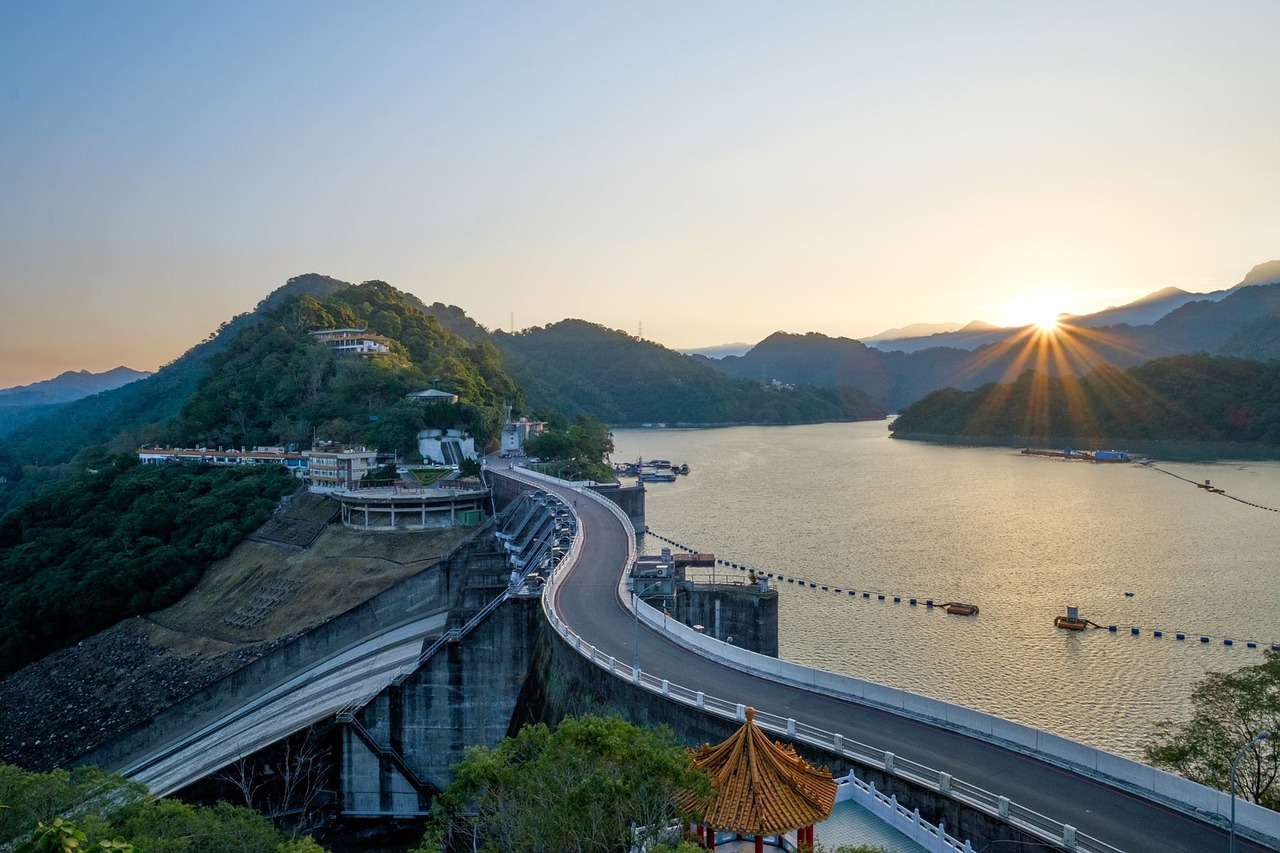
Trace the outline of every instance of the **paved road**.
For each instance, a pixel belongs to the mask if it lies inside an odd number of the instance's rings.
[[[647,673],[728,701],[745,704],[856,740],[954,776],[1077,829],[1128,853],[1208,853],[1227,850],[1226,832],[1139,797],[1001,747],[897,715],[748,675],[682,648],[642,625],[639,634],[640,666]],[[553,607],[582,639],[624,662],[631,662],[634,652],[634,619],[617,596],[618,579],[626,561],[627,538],[631,533],[608,508],[569,489],[538,483],[572,500],[576,497],[583,543],[580,558],[560,587]],[[1263,851],[1267,849],[1238,838],[1240,851]]]

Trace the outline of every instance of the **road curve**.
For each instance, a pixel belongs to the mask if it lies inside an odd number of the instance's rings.
[[[750,706],[859,741],[951,775],[1061,822],[1128,853],[1199,853],[1227,849],[1227,832],[1166,807],[1092,779],[996,745],[881,710],[749,675],[683,648],[641,624],[638,645],[640,665],[645,672],[721,699]],[[574,632],[602,651],[624,662],[632,661],[636,648],[634,619],[617,596],[620,573],[625,570],[629,530],[609,508],[571,488],[538,481],[536,485],[577,503],[582,541],[579,559],[558,587],[553,607]],[[1261,853],[1268,849],[1238,837],[1238,849]]]

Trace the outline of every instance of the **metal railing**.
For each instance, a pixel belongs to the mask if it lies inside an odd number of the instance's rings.
[[[942,772],[834,733],[757,709],[753,720],[764,730],[910,781],[998,819],[1046,843],[1087,853],[1124,853],[1117,848],[1060,822]],[[651,693],[718,718],[740,722],[745,721],[745,706],[723,700],[652,675],[599,650],[573,631],[560,617],[555,603],[558,588],[576,567],[576,559],[568,559],[547,584],[542,597],[544,614],[554,630],[567,644],[594,665]],[[583,495],[605,504],[629,531],[631,522],[614,503],[585,490]],[[628,536],[628,565],[634,562],[636,552],[635,537]],[[625,595],[619,594],[624,606],[630,606]],[[576,558],[576,551],[571,549],[570,556]],[[581,537],[575,537],[575,549]]]

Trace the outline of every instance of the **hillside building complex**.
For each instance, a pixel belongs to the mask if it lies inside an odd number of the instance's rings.
[[[316,342],[342,353],[347,353],[365,357],[390,351],[390,340],[384,336],[361,329],[343,328],[345,329],[334,329],[318,330],[311,333]]]

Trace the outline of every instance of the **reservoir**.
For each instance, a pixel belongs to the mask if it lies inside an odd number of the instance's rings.
[[[662,458],[691,466],[675,483],[648,483],[647,522],[653,532],[729,561],[816,583],[818,588],[780,583],[780,656],[970,707],[1138,759],[1158,720],[1186,718],[1191,685],[1208,670],[1227,670],[1263,661],[1263,649],[1280,640],[1280,514],[1241,503],[1137,464],[1104,464],[1022,456],[1017,449],[948,447],[890,439],[885,421],[848,424],[684,430],[616,430],[614,460]],[[1208,479],[1234,497],[1280,509],[1280,462],[1177,463],[1157,461],[1158,467],[1198,483]],[[1103,627],[1078,633],[1054,628],[1053,621],[1069,604]],[[977,603],[977,617],[952,616],[922,605],[926,599]],[[654,553],[667,544],[647,535],[642,550]],[[724,568],[729,580],[743,580],[746,573]]]

